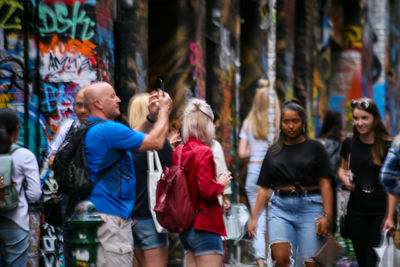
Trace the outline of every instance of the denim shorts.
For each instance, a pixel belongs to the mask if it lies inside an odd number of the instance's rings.
[[[144,218],[142,219],[135,219],[132,228],[133,237],[134,241],[134,249],[148,250],[149,249],[164,247],[168,247],[168,233],[158,233],[156,229],[152,218]]]
[[[193,227],[188,230],[179,234],[179,237],[185,253],[190,252],[194,252],[194,256],[217,254],[224,255],[222,240],[221,236],[215,233],[207,231],[195,230]]]
[[[272,196],[270,201],[268,215],[268,235],[270,245],[275,243],[284,242],[289,242],[291,245],[292,256],[291,260],[292,264],[296,261],[296,250],[298,249],[299,262],[301,266],[305,259],[309,259],[321,246],[325,240],[325,238],[317,236],[316,231],[316,219],[323,215],[322,199],[320,194],[310,195],[295,197],[279,197],[275,195]]]

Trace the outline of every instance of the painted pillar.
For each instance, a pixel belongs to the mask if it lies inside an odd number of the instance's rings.
[[[358,1],[350,1],[346,2],[341,2],[339,16],[335,22],[335,27],[338,32],[339,38],[335,40],[339,42],[334,44],[336,48],[332,52],[332,77],[330,83],[330,108],[341,111],[346,121],[346,130],[351,131],[351,122],[350,103],[349,99],[359,98],[361,95],[362,61],[362,57],[361,53],[363,45],[362,39],[361,16],[361,8]],[[335,5],[337,4],[335,0]]]
[[[384,117],[385,109],[385,100],[386,90],[385,86],[386,78],[386,56],[387,38],[388,30],[387,25],[388,2],[385,0],[368,0],[366,8],[366,20],[363,31],[363,39],[372,41],[363,50],[363,63],[367,61],[366,67],[371,69],[366,72],[363,78],[364,80],[368,81],[363,88],[363,96],[371,97],[377,105],[382,118]]]
[[[126,115],[130,98],[136,93],[143,92],[147,92],[147,85],[148,79],[147,75],[148,63],[148,0],[133,1],[129,0],[117,1],[117,15],[115,25],[115,39],[115,51],[116,57],[115,74],[115,87],[117,94],[121,100],[120,110],[124,117]]]
[[[313,42],[312,27],[315,27],[312,15],[314,11],[311,4],[312,0],[307,0],[303,1],[295,1],[295,31],[294,35],[295,49],[293,67],[293,75],[294,97],[300,100],[303,106],[306,107],[306,100],[309,89],[310,81],[308,76],[311,71],[312,45]]]
[[[188,98],[193,97],[197,97],[205,99],[206,90],[205,86],[206,82],[205,61],[205,31],[206,11],[205,0],[199,0],[181,1],[177,0],[169,1],[162,1],[149,2],[149,85],[152,90],[158,75],[164,79],[166,89],[173,99],[174,105],[171,115],[172,120],[177,119],[182,112]],[[176,120],[173,124],[179,124]]]
[[[266,30],[261,28],[262,22],[260,3],[257,1],[241,1],[241,16],[243,20],[241,25],[240,46],[240,60],[241,64],[240,71],[240,119],[243,121],[250,109],[259,78],[263,78],[266,72],[266,66],[264,69],[262,64],[263,60],[266,61]],[[264,55],[263,52],[262,47],[264,47]]]
[[[295,1],[289,0],[279,0],[277,3],[277,18],[276,41],[276,88],[278,96],[281,100],[294,98],[293,85],[293,68],[294,46],[294,39],[295,33],[294,29],[295,17]]]
[[[238,137],[236,129],[238,126],[238,109],[237,104],[239,95],[238,91],[240,79],[239,72],[239,49],[240,27],[239,1],[220,1],[207,1],[207,13],[208,17],[207,24],[207,91],[206,98],[208,103],[212,106],[216,118],[215,122],[216,126],[216,138],[221,141],[227,165],[233,174],[237,174],[236,151]],[[238,182],[238,179],[233,180]]]
[[[322,123],[321,119],[325,111],[329,109],[329,81],[332,74],[331,69],[331,35],[332,29],[330,25],[332,10],[331,0],[324,0],[320,2],[319,9],[319,16],[315,23],[315,27],[313,30],[316,46],[314,49],[315,56],[313,59],[312,79],[311,90],[308,101],[308,105],[310,109],[309,125],[310,129],[309,134],[312,136],[316,136],[319,132]]]
[[[400,62],[400,1],[390,1],[390,8],[389,31],[388,35],[389,39],[388,54],[388,63],[389,65],[387,85],[386,108],[385,121],[390,127],[392,135],[394,135],[400,132]]]
[[[62,3],[58,1],[48,0],[39,4],[39,37],[39,50],[41,61],[40,75],[43,81],[42,88],[41,114],[45,117],[48,128],[48,142],[56,131],[64,119],[73,115],[73,98],[76,91],[81,87],[94,81],[101,80],[113,83],[114,49],[113,38],[113,25],[111,17],[112,2],[106,0],[98,1],[89,0],[85,1],[66,1]]]
[[[0,108],[11,108],[17,110],[20,116],[21,122],[21,132],[18,144],[25,146],[35,153],[39,160],[42,152],[46,150],[45,146],[42,142],[41,138],[44,134],[43,126],[44,122],[39,113],[38,108],[38,94],[37,73],[40,63],[37,59],[37,44],[34,32],[34,27],[37,22],[37,13],[35,10],[34,2],[17,0],[4,0],[0,2],[0,75]]]
[[[276,0],[270,0],[265,3],[269,5],[266,7],[269,10],[268,15],[266,18],[268,20],[267,37],[267,77],[271,84],[272,88],[275,88],[276,82],[276,14],[277,16],[276,7]]]

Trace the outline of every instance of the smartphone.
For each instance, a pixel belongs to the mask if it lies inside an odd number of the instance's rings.
[[[164,84],[164,83],[161,77],[158,77],[156,81],[155,87],[156,91],[157,89],[161,89],[161,90],[165,91]]]

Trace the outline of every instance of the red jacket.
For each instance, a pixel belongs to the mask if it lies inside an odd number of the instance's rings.
[[[223,211],[221,205],[219,204],[217,196],[223,193],[224,185],[216,181],[216,171],[211,148],[206,145],[196,138],[190,137],[186,143],[177,147],[173,154],[173,164],[177,164],[180,151],[182,148],[182,164],[184,167],[189,188],[194,206],[196,210],[196,215],[194,221],[194,229],[200,230],[204,230],[219,234],[219,235],[226,236],[225,225],[223,219]]]

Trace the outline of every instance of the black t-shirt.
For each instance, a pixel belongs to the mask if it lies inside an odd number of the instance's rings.
[[[350,168],[353,174],[353,180],[355,184],[374,184],[376,185],[381,184],[379,177],[379,174],[381,166],[375,165],[373,164],[372,151],[372,144],[366,144],[362,142],[357,138],[347,138],[343,141],[340,155],[343,159],[348,160],[348,156],[351,150],[350,161]],[[391,143],[390,141],[384,141],[384,155],[385,158]],[[383,157],[382,163],[384,159]]]
[[[318,185],[320,177],[330,178],[332,176],[329,158],[322,144],[318,141],[310,139],[306,139],[304,142],[294,145],[284,145],[281,151],[276,154],[272,154],[270,149],[267,153],[264,159],[257,184],[264,187],[271,188],[290,185],[299,186],[307,186]]]
[[[132,217],[137,218],[151,218],[151,213],[150,213],[148,197],[147,174],[148,169],[147,160],[147,152],[133,152],[133,159],[134,163],[136,178],[136,194],[135,205],[132,213]],[[164,145],[163,149],[157,152],[162,166],[163,167],[172,165],[172,148],[170,144],[167,139]]]

